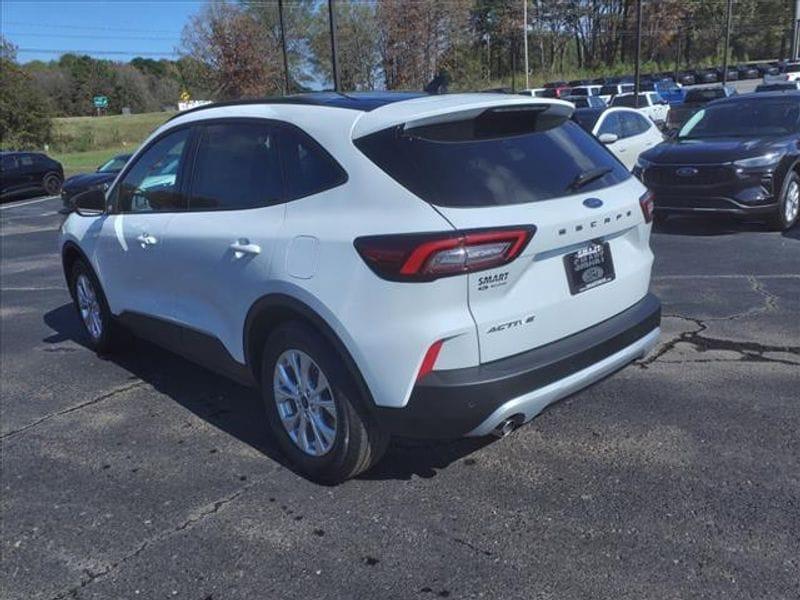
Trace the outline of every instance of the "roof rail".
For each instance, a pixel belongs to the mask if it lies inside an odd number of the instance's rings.
[[[178,113],[172,116],[167,122],[189,113],[221,107],[245,105],[270,104],[290,104],[324,106],[364,111],[369,111],[384,105],[391,103],[423,96],[428,94],[416,92],[388,91],[366,92],[352,92],[346,93],[331,91],[324,91],[320,92],[310,92],[287,96],[268,97],[236,100],[212,103],[195,107]]]

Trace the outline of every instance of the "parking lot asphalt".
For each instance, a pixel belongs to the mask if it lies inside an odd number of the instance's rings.
[[[1,320],[2,380],[2,563],[0,596],[13,599],[100,598],[184,598],[195,600],[290,598],[482,598],[591,599],[730,598],[797,599],[800,589],[800,227],[784,234],[733,221],[673,219],[652,237],[656,260],[652,287],[664,303],[663,338],[654,354],[558,404],[505,439],[426,443],[397,440],[375,470],[335,488],[313,485],[288,469],[269,440],[256,394],[142,341],[118,357],[103,360],[88,351],[64,284],[56,249],[58,200],[2,206]]]

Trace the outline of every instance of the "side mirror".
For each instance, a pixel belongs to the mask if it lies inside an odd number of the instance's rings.
[[[618,134],[608,133],[603,133],[598,138],[601,143],[608,145],[615,143],[619,138]]]
[[[95,216],[104,212],[106,207],[106,199],[104,191],[97,189],[83,192],[77,195],[74,200],[74,204],[77,214],[84,216]]]

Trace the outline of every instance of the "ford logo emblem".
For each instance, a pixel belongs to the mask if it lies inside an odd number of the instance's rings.
[[[583,205],[589,208],[598,208],[603,205],[603,201],[598,198],[588,198],[583,201]]]
[[[698,169],[691,167],[682,167],[676,170],[676,175],[683,177],[690,177],[698,174]]]

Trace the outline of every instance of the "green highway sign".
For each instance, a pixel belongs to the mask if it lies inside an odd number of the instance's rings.
[[[99,108],[108,108],[108,96],[96,96],[92,98],[94,107]]]

